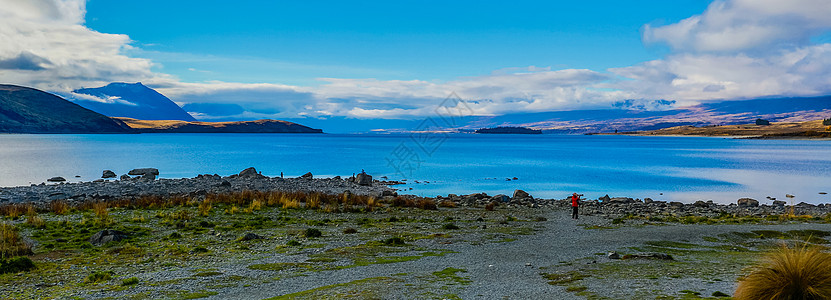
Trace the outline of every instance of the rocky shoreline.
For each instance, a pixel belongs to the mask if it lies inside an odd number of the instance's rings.
[[[20,203],[33,203],[37,205],[46,205],[52,201],[61,200],[74,204],[90,201],[106,201],[112,199],[138,198],[144,196],[187,196],[199,198],[212,193],[217,194],[246,191],[319,192],[329,194],[339,194],[347,192],[358,195],[367,195],[380,197],[396,195],[395,190],[386,186],[391,183],[374,180],[369,175],[363,174],[353,177],[343,178],[339,177],[316,179],[309,173],[297,178],[268,177],[260,174],[252,167],[230,176],[222,176],[215,174],[203,174],[193,178],[171,179],[154,179],[160,172],[155,168],[133,169],[129,174],[140,176],[132,177],[126,174],[121,176],[119,180],[109,180],[99,179],[93,182],[49,184],[0,188],[0,205]],[[105,170],[103,175],[110,175],[115,175]]]
[[[791,213],[791,206],[784,201],[774,201],[773,205],[761,204],[755,199],[745,198],[738,199],[736,203],[726,204],[718,204],[711,201],[699,201],[692,203],[657,201],[647,198],[643,200],[625,197],[611,197],[607,195],[598,199],[581,201],[580,210],[581,215],[596,215],[607,218],[640,217],[644,218],[668,216],[682,217],[691,216],[700,216],[713,218],[726,214],[737,216],[745,216],[762,217],[772,215],[781,215]],[[523,190],[516,190],[512,196],[502,195],[489,196],[485,193],[479,193],[467,195],[457,195],[451,194],[446,197],[436,197],[437,202],[451,201],[461,206],[478,207],[491,204],[496,206],[542,208],[556,208],[565,209],[571,206],[571,199],[545,199],[535,198]],[[793,206],[793,214],[799,216],[825,217],[831,213],[831,203],[815,205],[802,202]]]
[[[31,203],[38,205],[46,205],[52,201],[63,200],[73,204],[78,204],[88,201],[105,201],[113,199],[127,199],[145,196],[187,196],[199,199],[208,194],[219,194],[246,191],[318,192],[328,194],[349,193],[391,199],[397,197],[434,200],[439,206],[488,207],[516,208],[520,207],[560,209],[568,208],[571,204],[570,199],[548,199],[536,198],[522,190],[516,190],[512,196],[501,194],[492,196],[484,193],[430,197],[425,198],[411,195],[399,195],[392,186],[402,182],[373,180],[371,175],[361,173],[353,177],[313,178],[312,172],[296,178],[269,177],[262,175],[253,168],[249,168],[237,174],[226,176],[204,174],[193,178],[171,179],[156,179],[159,170],[151,168],[131,170],[128,174],[137,176],[122,175],[119,180],[114,180],[114,173],[108,170],[103,172],[105,178],[112,180],[99,179],[93,182],[46,184],[0,188],[0,204]],[[773,201],[773,205],[761,204],[756,199],[744,198],[728,205],[701,201],[689,203],[658,201],[647,198],[643,200],[625,197],[611,197],[607,195],[598,199],[581,201],[580,215],[596,215],[612,219],[627,217],[645,218],[667,216],[681,217],[690,216],[717,217],[725,214],[761,217],[772,215],[792,214],[801,216],[824,217],[831,213],[831,203],[817,205],[801,202],[792,207],[784,201]]]

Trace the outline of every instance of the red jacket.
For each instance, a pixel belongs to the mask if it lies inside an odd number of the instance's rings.
[[[578,207],[578,201],[580,197],[578,196],[576,196],[572,195],[572,207]]]

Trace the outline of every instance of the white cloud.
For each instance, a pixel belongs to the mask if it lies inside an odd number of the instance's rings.
[[[612,103],[626,99],[645,100],[667,99],[687,103],[703,100],[751,98],[774,95],[801,96],[831,94],[831,44],[811,44],[810,38],[831,28],[831,0],[716,0],[703,13],[666,26],[644,26],[644,43],[667,43],[674,51],[664,58],[627,67],[600,71],[581,69],[553,70],[549,67],[534,66],[496,70],[487,75],[459,78],[447,81],[414,80],[381,80],[369,78],[319,78],[320,86],[306,87],[269,83],[252,84],[216,81],[197,83],[182,82],[172,76],[151,71],[152,60],[129,57],[126,52],[135,53],[128,35],[96,32],[84,26],[85,0],[0,0],[0,81],[30,86],[66,94],[76,88],[101,86],[114,81],[143,82],[180,104],[237,104],[227,113],[238,118],[282,118],[302,116],[342,116],[358,118],[417,118],[433,114],[435,107],[453,91],[467,101],[475,114],[484,115],[609,107]],[[202,105],[202,109],[221,114],[221,105]],[[227,117],[197,111],[200,119]],[[120,99],[96,99],[107,102]]]
[[[781,47],[807,45],[813,35],[831,28],[831,0],[715,0],[703,14],[690,17],[677,23],[659,27],[645,26],[643,38],[646,43],[667,43],[677,51],[720,51],[729,52],[753,50],[762,52],[766,48],[780,49]]]
[[[113,81],[126,80],[136,81],[147,78],[167,76],[162,74],[155,74],[150,71],[152,63],[148,60],[129,57],[123,54],[123,50],[130,48],[130,39],[127,35],[99,33],[84,26],[85,0],[0,0],[0,81],[5,82],[26,85],[48,90],[65,92],[81,86],[103,85]]]

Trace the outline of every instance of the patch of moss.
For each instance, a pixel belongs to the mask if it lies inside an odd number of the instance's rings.
[[[438,271],[431,273],[438,278],[452,281],[457,284],[463,285],[467,285],[473,282],[469,280],[469,278],[456,275],[459,273],[466,273],[468,270],[448,267],[441,271]]]

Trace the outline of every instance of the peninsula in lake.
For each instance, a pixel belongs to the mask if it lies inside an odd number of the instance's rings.
[[[475,133],[484,134],[542,134],[542,131],[523,127],[497,127],[493,128],[484,128],[476,130]]]

